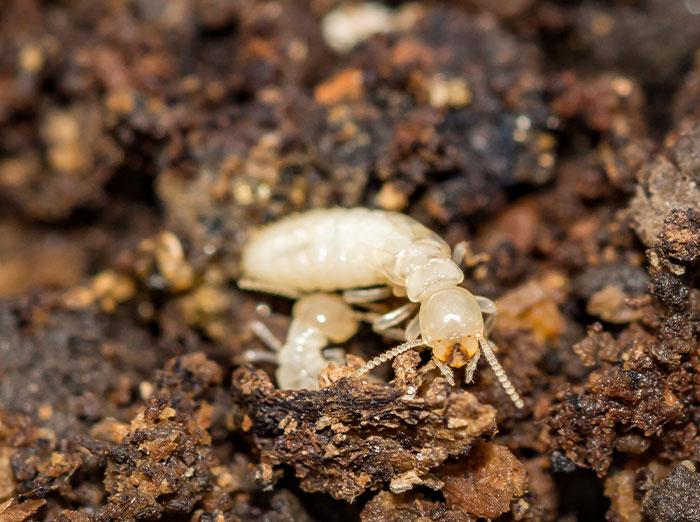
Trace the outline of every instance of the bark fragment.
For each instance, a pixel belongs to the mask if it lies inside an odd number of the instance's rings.
[[[415,371],[420,358],[416,352],[409,352],[395,361],[400,377],[388,384],[372,384],[358,379],[342,378],[317,391],[307,390],[290,391],[275,389],[265,374],[245,367],[234,372],[233,381],[234,400],[248,420],[248,431],[260,454],[260,477],[264,484],[273,484],[275,467],[284,464],[292,465],[304,491],[324,492],[337,498],[351,501],[366,490],[376,489],[389,482],[400,490],[418,483],[432,484],[427,474],[447,459],[466,453],[478,438],[491,436],[495,429],[495,409],[481,404],[469,392],[449,387],[443,378],[435,376],[435,368],[431,363]],[[407,473],[414,477],[409,481]]]

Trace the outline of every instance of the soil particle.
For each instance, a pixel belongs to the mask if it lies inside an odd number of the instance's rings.
[[[685,264],[691,264],[700,260],[700,211],[692,208],[686,209],[673,209],[665,220],[662,231],[659,237],[660,249],[665,256]]]
[[[570,15],[574,25],[572,38],[588,58],[587,67],[617,67],[649,82],[670,83],[674,81],[681,70],[681,63],[689,59],[700,41],[700,27],[692,11],[683,3],[668,3],[663,0],[652,0],[643,4],[635,3],[613,3],[609,4],[583,3],[574,7]],[[664,49],[658,49],[656,44],[659,40],[666,42]]]
[[[587,354],[583,361],[593,362],[593,357],[615,359],[614,363],[602,362],[599,369],[590,374],[584,386],[560,391],[550,419],[557,444],[565,450],[567,457],[579,465],[592,466],[601,476],[605,474],[611,462],[613,450],[638,452],[649,446],[647,442],[629,444],[631,440],[617,441],[624,433],[635,432],[654,439],[664,440],[664,427],[680,423],[688,413],[682,398],[693,393],[694,370],[682,364],[667,374],[654,354],[657,343],[664,343],[633,325],[616,339],[594,331],[590,333],[585,347],[579,349]],[[681,346],[680,353],[668,347],[676,356],[676,366],[683,359],[686,348]]]
[[[610,511],[622,522],[642,522],[643,518],[641,503],[636,496],[637,483],[635,470],[631,469],[625,469],[610,475],[605,482],[605,495],[610,498],[611,504]]]
[[[0,353],[3,363],[0,373],[1,406],[7,410],[26,413],[61,436],[70,433],[81,433],[93,422],[106,416],[120,417],[130,401],[130,395],[156,366],[156,353],[148,332],[119,316],[108,318],[92,310],[74,312],[57,309],[49,304],[23,299],[0,303],[0,328],[3,332]]]
[[[644,513],[651,521],[657,522],[687,522],[700,519],[700,475],[695,471],[695,467],[692,463],[685,461],[675,466],[665,479],[656,484],[645,496],[643,501]]]
[[[105,479],[105,488],[108,496],[106,506],[101,509],[100,516],[108,520],[120,516],[137,519],[154,519],[166,514],[189,513],[212,487],[210,435],[197,421],[197,413],[193,404],[184,397],[176,403],[169,398],[157,394],[147,402],[145,409],[133,418],[123,441],[109,450]],[[200,369],[199,377],[221,379],[220,371],[210,374],[210,369]]]
[[[457,506],[472,515],[485,518],[495,518],[509,511],[511,502],[515,498],[523,495],[527,487],[527,477],[525,468],[507,448],[494,443],[482,443],[473,448],[468,457],[459,464],[444,466],[438,474],[445,484],[442,490],[449,507]]]
[[[663,232],[665,221],[672,210],[685,210],[700,211],[700,156],[697,151],[700,150],[700,125],[696,125],[689,131],[677,137],[674,144],[641,169],[638,174],[639,184],[635,197],[631,200],[630,210],[636,232],[645,245],[654,247],[658,236]]]
[[[27,500],[20,502],[16,501],[13,497],[4,502],[0,503],[0,517],[3,522],[22,522],[33,517],[46,502],[46,500],[41,499]]]
[[[666,271],[659,271],[653,274],[651,282],[651,289],[657,299],[663,303],[666,307],[678,309],[687,306],[689,297],[689,290],[680,278]]]
[[[366,504],[361,516],[362,522],[420,522],[431,520],[442,522],[471,522],[477,519],[458,509],[450,509],[443,503],[429,500],[420,495],[409,494],[395,495],[386,491],[382,491]]]

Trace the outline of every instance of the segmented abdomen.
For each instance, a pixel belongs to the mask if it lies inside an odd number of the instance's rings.
[[[433,236],[431,231],[411,218],[402,214],[362,208],[347,209],[335,208],[314,210],[290,216],[262,228],[253,236],[244,249],[242,262],[243,276],[255,280],[301,291],[327,291],[374,286],[386,283],[386,279],[376,260],[376,249],[396,251],[419,237]]]

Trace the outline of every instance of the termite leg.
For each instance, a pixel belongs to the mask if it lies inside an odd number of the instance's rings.
[[[350,304],[358,304],[374,302],[386,299],[392,296],[392,291],[390,287],[386,286],[379,286],[381,287],[368,288],[345,290],[342,295],[345,301]]]
[[[372,327],[374,331],[380,334],[388,329],[397,325],[409,318],[415,311],[418,305],[412,302],[409,302],[378,317],[372,322]]]
[[[294,289],[267,283],[266,283],[252,279],[243,278],[238,280],[238,286],[240,289],[276,295],[288,298],[292,300],[299,299],[303,294]]]
[[[474,296],[483,314],[495,314],[497,310],[496,305],[494,301],[486,297],[482,296]]]
[[[443,363],[435,358],[432,359],[444,377],[451,386],[454,386],[455,384],[454,374],[452,370],[447,364]]]
[[[242,358],[244,362],[254,363],[272,363],[277,364],[277,357],[276,353],[280,351],[283,345],[267,326],[262,321],[256,320],[252,320],[247,323],[249,328],[255,335],[259,339],[268,347],[269,351],[250,349],[243,351]],[[257,309],[259,314],[269,318],[269,309],[264,305],[259,305]]]
[[[323,356],[328,360],[337,364],[343,364],[345,360],[345,356],[346,352],[342,347],[328,347],[323,350]]]
[[[373,331],[379,334],[402,341],[406,339],[406,334],[404,330],[399,328],[393,328],[413,315],[418,305],[415,303],[409,302],[401,306],[384,314],[380,315],[370,312],[358,313],[358,316],[365,321],[371,322]]]
[[[400,328],[388,327],[381,330],[376,330],[373,325],[373,330],[383,336],[392,339],[404,342],[406,339],[405,331]],[[356,311],[355,316],[360,320],[374,325],[375,322],[384,315],[373,312],[364,312]]]
[[[405,332],[405,336],[406,340],[412,340],[417,339],[420,335],[420,325],[419,316],[417,313],[409,322],[406,327]]]
[[[398,328],[387,328],[376,333],[378,333],[387,338],[402,342],[406,340],[405,330]]]
[[[484,323],[484,327],[485,335],[489,336],[493,330],[494,327],[496,322],[496,314],[494,314],[487,317]]]
[[[489,260],[489,255],[485,253],[474,254],[468,241],[462,241],[453,247],[452,256],[452,261],[461,268],[469,267],[470,268],[474,267]]]
[[[242,358],[244,362],[255,364],[258,363],[265,363],[278,364],[278,362],[276,354],[268,351],[260,350],[247,350],[242,353]]]
[[[483,314],[488,315],[485,321],[485,335],[488,337],[495,325],[497,314],[497,308],[495,302],[485,297],[481,296],[475,296],[478,303]]]
[[[268,348],[274,352],[278,352],[282,348],[282,344],[266,325],[262,322],[258,320],[253,320],[248,323],[249,327],[253,332]]]
[[[470,248],[467,241],[462,241],[455,245],[452,251],[452,261],[459,266],[463,267],[465,263],[465,258],[469,252]]]
[[[277,353],[281,348],[282,344],[274,335],[265,324],[258,320],[248,321],[248,326],[255,335],[259,339],[265,344],[270,351],[259,349],[248,349],[243,352],[241,356],[241,362],[254,364],[263,363],[267,363],[278,364]]]

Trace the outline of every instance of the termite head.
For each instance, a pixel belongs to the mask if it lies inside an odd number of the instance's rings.
[[[431,348],[435,358],[441,362],[457,368],[464,366],[479,350],[479,340],[484,334],[484,323],[480,307],[474,296],[468,291],[461,287],[454,286],[431,294],[421,303],[419,317],[421,336],[425,344]]]
[[[301,324],[314,326],[329,340],[334,343],[341,343],[346,341],[356,333],[358,328],[358,320],[352,308],[338,295],[317,293],[304,296],[297,301],[293,308],[293,315]]]

